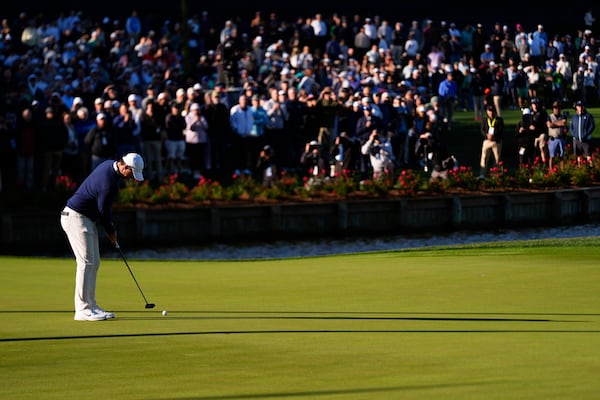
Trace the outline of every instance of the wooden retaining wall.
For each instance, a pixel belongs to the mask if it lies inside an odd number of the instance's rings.
[[[120,244],[128,247],[175,246],[190,246],[216,242],[264,241],[278,239],[318,239],[326,237],[347,237],[363,235],[400,234],[490,229],[582,224],[600,220],[600,187],[553,191],[525,192],[384,199],[354,200],[289,204],[236,205],[232,206],[164,209],[130,209],[114,210]],[[37,254],[41,251],[64,252],[70,250],[59,222],[59,212],[14,210],[1,210],[0,245],[1,254]]]

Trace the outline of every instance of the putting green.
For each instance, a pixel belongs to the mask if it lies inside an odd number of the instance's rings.
[[[600,299],[598,295],[600,249],[598,238],[490,244],[278,260],[220,261],[128,261],[149,302],[156,303],[156,309],[144,309],[144,301],[121,259],[103,260],[98,282],[97,298],[101,306],[116,313],[115,320],[96,322],[73,322],[72,302],[75,268],[73,259],[53,259],[0,257],[0,371],[3,377],[0,394],[1,399],[70,399],[93,398],[128,399],[497,399],[596,399],[600,390],[596,372],[600,369]]]

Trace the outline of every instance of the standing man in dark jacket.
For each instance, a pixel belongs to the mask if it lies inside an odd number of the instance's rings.
[[[97,125],[91,129],[85,137],[84,141],[90,148],[92,160],[91,170],[95,169],[102,162],[113,157],[116,152],[116,142],[113,131],[110,128],[110,124],[107,120],[107,115],[103,112],[101,112],[96,115],[96,121]]]
[[[573,148],[579,164],[582,162],[582,157],[585,157],[588,163],[591,162],[591,144],[592,134],[595,129],[595,121],[593,116],[586,109],[582,101],[577,101],[576,106],[576,112],[573,116],[570,123],[570,129],[573,139]]]
[[[495,111],[498,117],[502,118],[502,108],[503,98],[505,90],[505,82],[504,73],[500,70],[495,62],[491,61],[489,65],[490,91],[490,96],[495,107]]]
[[[547,124],[548,118],[548,114],[544,107],[540,104],[540,100],[537,98],[531,98],[531,110],[532,128],[534,136],[534,143],[535,157],[539,156],[543,164],[547,164],[548,153],[547,144],[547,135],[548,129]]]
[[[200,111],[201,115],[205,117],[208,127],[208,132],[210,147],[210,162],[212,174],[218,176],[224,172],[230,173],[233,169],[233,161],[230,156],[232,149],[232,131],[230,121],[230,114],[228,106],[221,102],[219,91],[216,89],[205,93],[204,104]]]

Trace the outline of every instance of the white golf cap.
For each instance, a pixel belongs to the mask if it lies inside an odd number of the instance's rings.
[[[144,181],[143,175],[144,163],[143,158],[139,154],[135,153],[128,153],[122,158],[126,165],[130,167],[133,173],[134,179],[138,181]]]

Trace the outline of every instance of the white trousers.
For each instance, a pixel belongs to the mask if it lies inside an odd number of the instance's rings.
[[[61,214],[61,225],[66,234],[75,257],[77,269],[74,300],[75,310],[77,312],[87,309],[91,310],[97,306],[96,301],[96,283],[100,262],[99,241],[98,228],[95,222],[83,215],[66,207]]]

